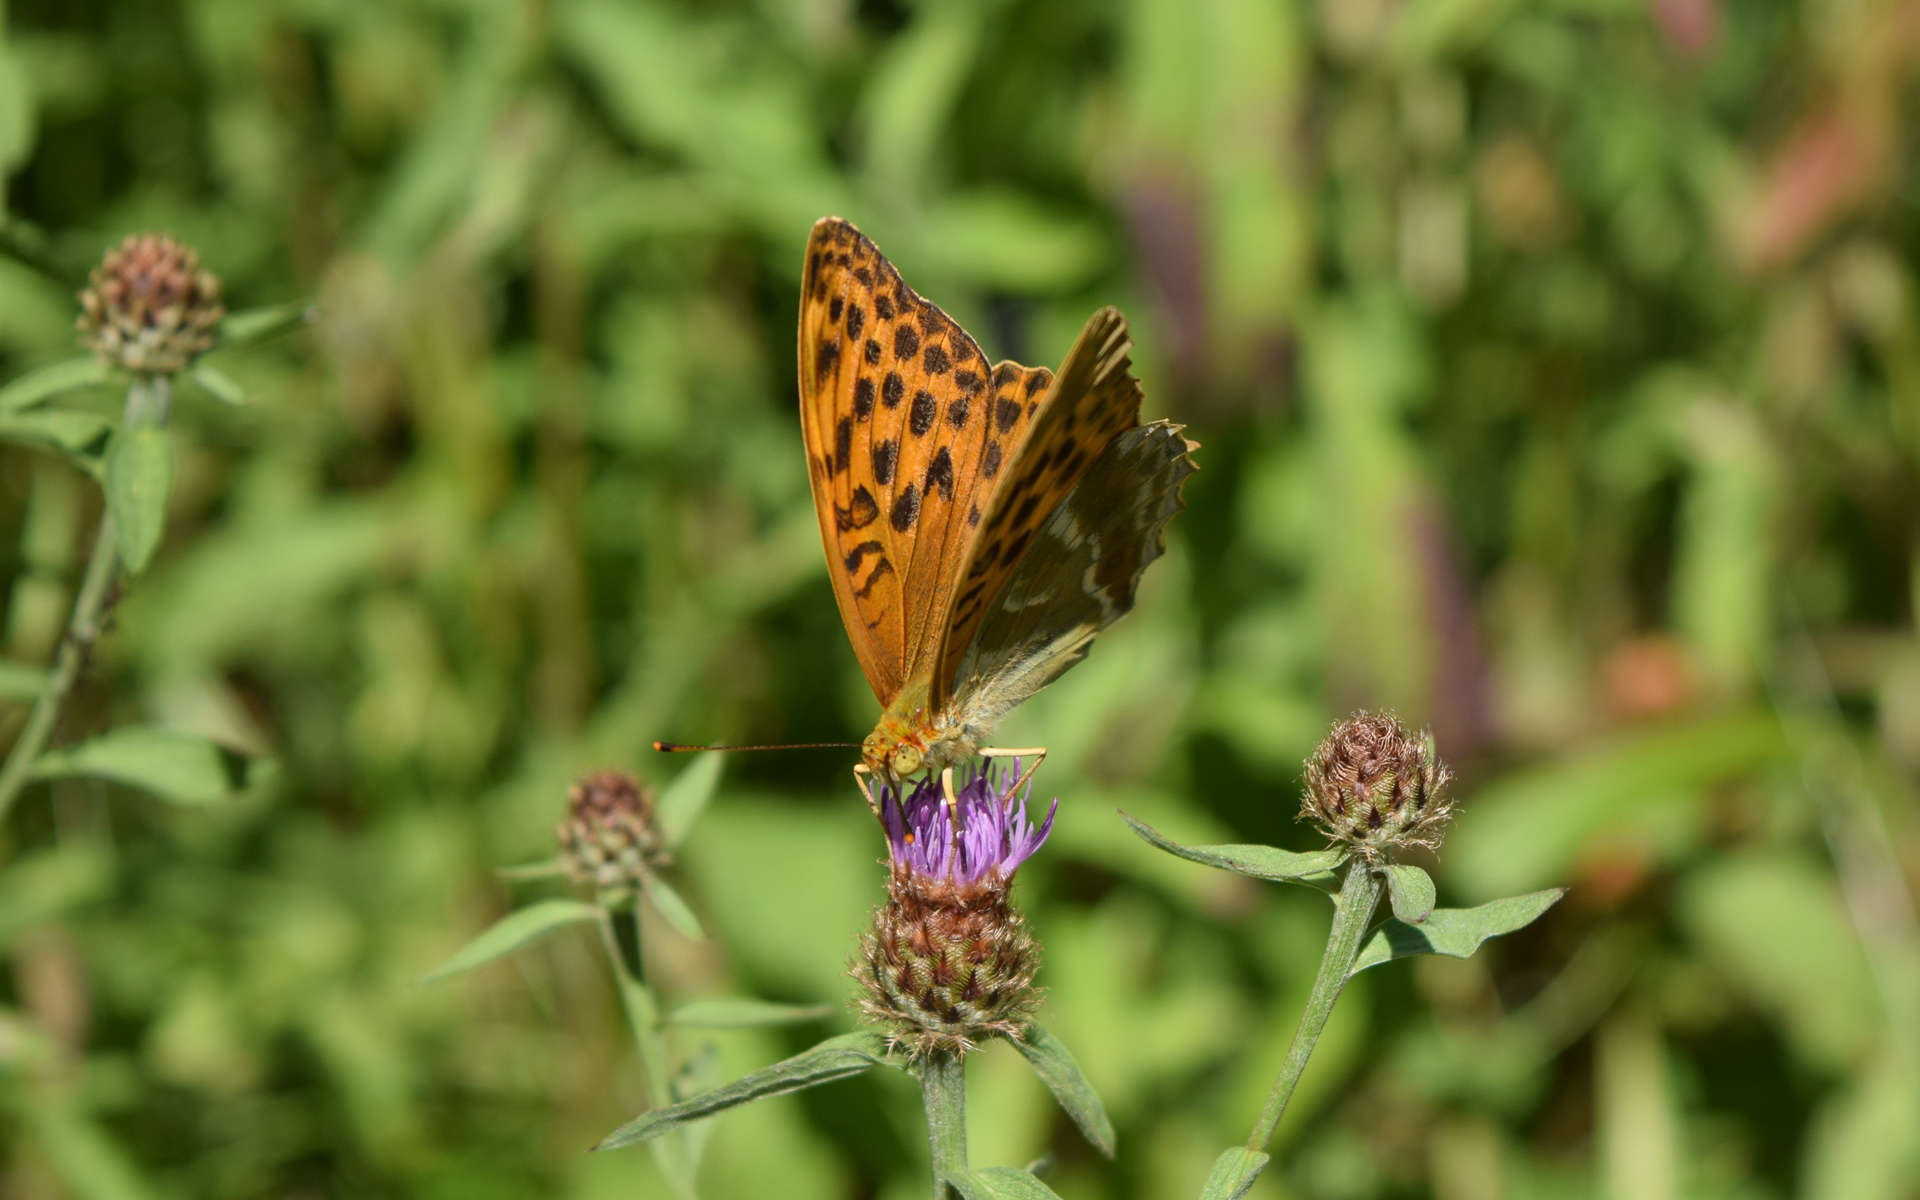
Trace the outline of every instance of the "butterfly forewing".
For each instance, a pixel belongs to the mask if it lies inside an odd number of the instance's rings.
[[[1142,392],[1130,372],[1130,342],[1124,317],[1110,306],[1093,314],[1054,378],[1036,387],[1037,402],[1026,428],[1004,442],[1005,463],[957,581],[958,591],[947,623],[935,680],[935,697],[951,697],[959,680],[960,663],[1001,592],[1028,555],[1040,531],[1118,434],[1138,425]],[[996,406],[1005,401],[996,392]]]
[[[988,497],[1030,419],[1025,391],[1041,391],[1047,374],[1005,364],[990,369],[976,343],[940,309],[914,293],[868,239],[838,217],[818,221],[809,240],[799,320],[800,408],[813,491],[839,609],[866,677],[883,706],[891,703],[904,684],[932,670],[962,561],[986,516]],[[1008,392],[1022,401],[1003,405]]]

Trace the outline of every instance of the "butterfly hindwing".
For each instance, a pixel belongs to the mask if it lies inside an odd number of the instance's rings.
[[[1196,468],[1189,454],[1194,447],[1173,424],[1163,421],[1124,431],[1110,443],[1040,527],[1025,555],[999,592],[957,665],[954,696],[964,722],[987,726],[1082,659],[1096,634],[1131,609],[1145,566],[1162,553],[1165,524],[1182,508],[1181,487]]]
[[[1119,434],[1139,425],[1140,387],[1130,372],[1130,341],[1124,316],[1109,306],[1091,316],[1053,379],[1039,387],[1037,405],[1023,434],[1007,439],[1006,462],[957,582],[958,592],[945,628],[933,695],[952,697],[962,661],[1007,583],[1030,555],[1039,533]],[[1113,489],[1124,492],[1128,481],[1116,478]]]
[[[842,219],[828,217],[815,224],[808,246],[799,321],[800,408],[812,487],[839,609],[865,675],[884,707],[906,684],[932,670],[963,557],[985,516],[988,496],[1005,464],[1005,445],[1025,432],[1030,416],[1025,403],[1010,411],[998,403],[1003,375],[1014,390],[1027,385],[1032,373],[1008,363],[990,369],[976,343],[939,308],[914,293],[868,239]]]

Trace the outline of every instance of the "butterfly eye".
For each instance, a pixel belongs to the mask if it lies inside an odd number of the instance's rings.
[[[907,743],[902,743],[896,747],[891,764],[896,775],[904,777],[919,770],[923,761],[923,755],[919,749]]]

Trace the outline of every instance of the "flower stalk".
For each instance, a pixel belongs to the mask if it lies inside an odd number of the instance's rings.
[[[1262,1151],[1269,1144],[1351,971],[1383,888],[1379,879],[1367,862],[1357,858],[1348,860],[1346,874],[1336,900],[1336,910],[1325,951],[1304,1010],[1286,1056],[1246,1145],[1249,1151]]]
[[[928,1131],[934,1200],[946,1200],[949,1194],[949,1182],[967,1171],[966,1109],[963,1053],[942,1051],[928,1054],[917,1067],[922,1089]]]
[[[116,529],[110,510],[104,505],[89,559],[68,623],[62,634],[45,683],[0,770],[0,825],[5,822],[30,776],[34,764],[47,749],[71,693],[83,675],[114,599],[120,568]],[[163,425],[171,402],[171,377],[164,375],[135,375],[129,386],[121,422],[125,429]]]

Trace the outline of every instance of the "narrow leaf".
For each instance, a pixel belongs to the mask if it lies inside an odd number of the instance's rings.
[[[683,841],[715,792],[724,758],[717,752],[706,752],[699,755],[665,788],[658,802],[657,811],[669,845],[675,847]]]
[[[143,570],[157,549],[164,526],[172,469],[171,446],[164,429],[137,426],[120,430],[110,445],[107,458],[106,497],[114,525],[115,538],[124,567],[134,575]]]
[[[104,383],[107,378],[107,367],[98,359],[90,355],[61,360],[30,371],[0,386],[0,413],[11,413],[35,406],[64,391]]]
[[[646,896],[667,923],[685,938],[695,941],[705,940],[705,934],[700,922],[690,907],[677,891],[656,876],[647,879],[644,889]]]
[[[801,1053],[769,1067],[673,1105],[647,1112],[617,1129],[594,1147],[599,1150],[613,1149],[652,1139],[678,1126],[760,1098],[781,1095],[861,1073],[886,1061],[885,1038],[871,1032],[855,1032],[832,1037]]]
[[[1239,1200],[1251,1187],[1270,1159],[1267,1153],[1236,1147],[1222,1153],[1215,1161],[1201,1193],[1201,1200]]]
[[[1302,853],[1256,844],[1231,844],[1191,847],[1171,841],[1146,824],[1123,812],[1121,816],[1138,836],[1153,845],[1178,857],[1209,866],[1265,880],[1298,883],[1331,892],[1339,885],[1333,871],[1345,860],[1345,852],[1333,849]]]
[[[37,698],[45,683],[46,675],[44,670],[16,663],[0,661],[0,699],[24,701],[30,701]]]
[[[40,780],[77,776],[105,778],[144,789],[165,800],[184,805],[204,805],[243,791],[258,779],[267,763],[190,734],[143,727],[122,727],[83,742],[57,748],[42,755],[33,765],[31,777]]]
[[[1435,885],[1425,871],[1417,866],[1402,864],[1390,864],[1383,867],[1380,872],[1387,882],[1391,905],[1395,917],[1404,923],[1416,925],[1424,923],[1433,912],[1436,900]]]
[[[100,472],[99,456],[107,443],[113,428],[108,420],[96,413],[60,408],[23,412],[0,412],[0,440],[46,448],[61,454],[97,478]]]
[[[422,978],[423,983],[432,982],[472,969],[509,953],[565,926],[598,919],[601,911],[593,904],[569,899],[548,899],[519,909],[502,918],[469,942],[439,967]]]
[[[225,373],[205,362],[198,362],[190,369],[189,376],[196,384],[216,399],[231,406],[244,406],[247,402],[245,391],[238,383]]]
[[[1032,1174],[1024,1170],[1008,1166],[993,1166],[968,1171],[947,1181],[967,1200],[1059,1200],[1058,1195]]]
[[[683,1027],[723,1029],[750,1028],[809,1022],[833,1015],[837,1011],[834,1005],[803,1005],[785,1004],[743,997],[719,997],[685,1004],[667,1016],[666,1023]]]
[[[259,342],[307,324],[317,318],[319,309],[309,304],[301,302],[255,308],[229,315],[221,322],[218,332],[218,347],[224,349]]]
[[[1395,958],[1431,953],[1460,958],[1470,957],[1485,940],[1523,928],[1549,909],[1566,891],[1562,887],[1492,901],[1470,909],[1434,909],[1426,921],[1416,926],[1397,919],[1387,919],[1368,936],[1347,976]]]
[[[1014,1046],[1027,1060],[1089,1142],[1105,1156],[1112,1159],[1115,1152],[1115,1131],[1099,1097],[1064,1044],[1038,1023],[1030,1023],[1021,1039],[1012,1039]]]

